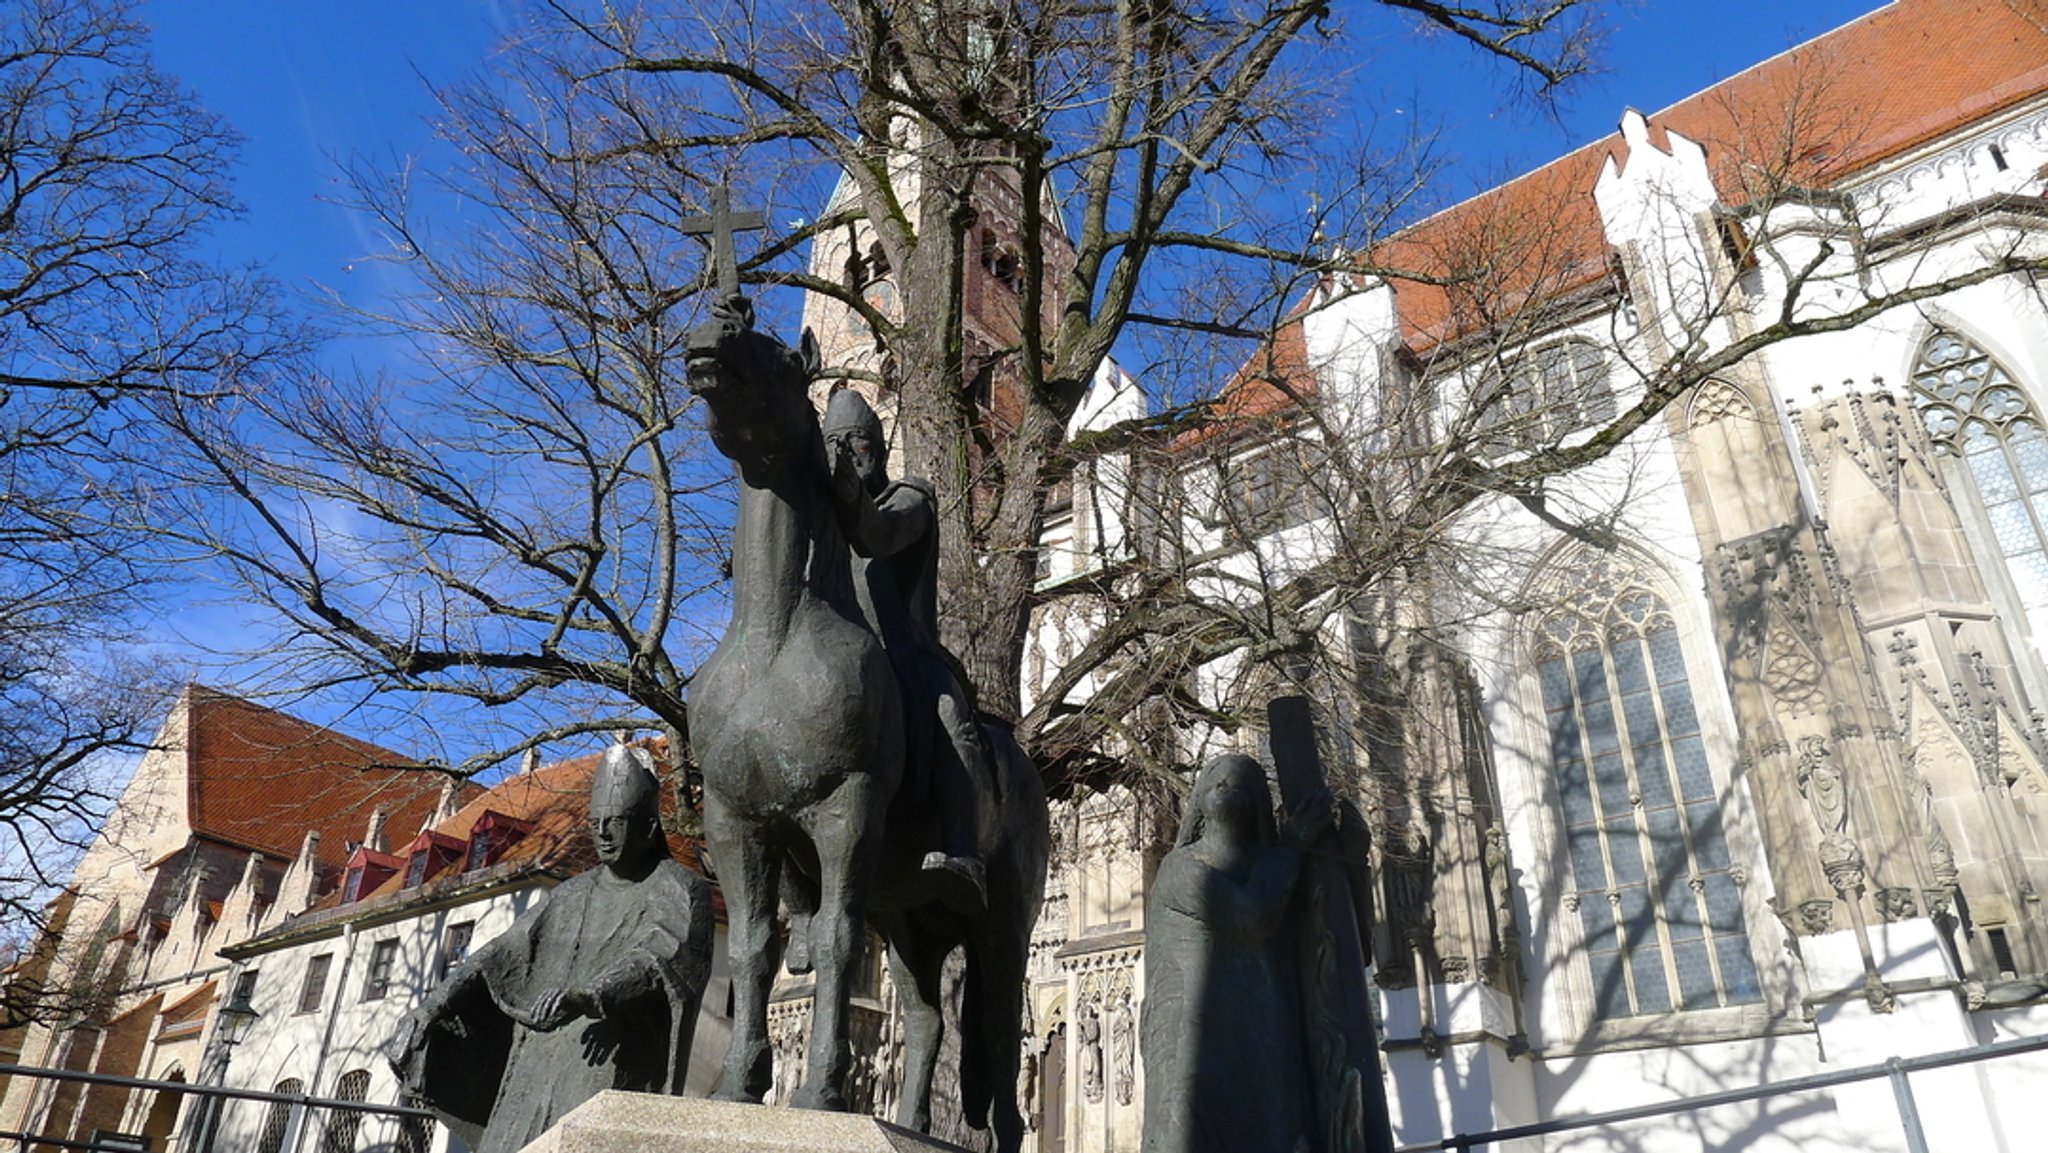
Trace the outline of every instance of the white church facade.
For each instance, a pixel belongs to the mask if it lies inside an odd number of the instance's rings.
[[[2048,253],[2048,36],[2016,6],[1965,0],[1902,0],[1653,116],[1627,111],[1616,134],[1414,227],[1323,284],[1237,387],[1266,433],[1177,452],[1181,469],[1231,468],[1242,485],[1277,438],[1307,439],[1313,461],[1353,451],[1353,477],[1405,483],[1367,458],[1399,427],[1503,465],[1583,446],[1592,429],[1630,411],[1673,362],[1712,365],[1706,379],[1596,463],[1528,491],[1488,496],[1449,529],[1456,580],[1418,581],[1399,610],[1329,613],[1332,669],[1428,657],[1431,709],[1396,758],[1356,732],[1334,737],[1373,830],[1379,916],[1374,970],[1397,1145],[1782,1083],[1804,1077],[2048,1034],[2048,730],[2048,300],[2031,274],[2003,270]],[[1170,830],[1157,803],[1115,790],[1066,803],[1034,994],[1031,1095],[1039,1152],[1137,1149],[1143,1072],[1124,1016],[1142,998],[1143,886]],[[1892,1087],[1880,1079],[1507,1144],[1516,1149],[1907,1149]],[[1932,1148],[2023,1149],[2039,1141],[2032,1087],[2048,1074],[2048,1052],[1912,1074],[1910,1084]],[[1239,575],[1310,564],[1355,544],[1310,477],[1278,494],[1304,507],[1265,522]],[[1088,636],[1088,595],[1057,598],[1064,574],[1117,563],[1110,540],[1048,575],[1049,605],[1026,668],[1055,667]],[[1481,255],[1526,266],[1467,293],[1381,269],[1457,270]],[[1222,709],[1257,679],[1226,665],[1197,678]],[[1185,750],[1188,762],[1250,738],[1220,733]],[[1228,542],[1207,524],[1188,527],[1192,553]],[[1776,341],[1787,319],[1823,330]],[[1325,710],[1334,724],[1366,710],[1354,702]]]

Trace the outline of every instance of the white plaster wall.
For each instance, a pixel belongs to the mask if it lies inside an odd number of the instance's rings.
[[[526,888],[376,926],[343,926],[335,933],[245,958],[237,970],[258,970],[251,1002],[260,1015],[231,1057],[224,1084],[268,1091],[286,1079],[297,1079],[311,1096],[333,1096],[342,1074],[359,1068],[371,1071],[369,1102],[396,1103],[400,1094],[386,1051],[399,1037],[403,1020],[428,989],[446,926],[474,919],[473,950],[505,930],[543,891]],[[262,1103],[244,1102],[229,1106],[221,1121],[221,1139],[237,1142],[229,1147],[253,1149],[270,1107]],[[391,987],[382,999],[363,1001],[366,971],[373,943],[387,938],[400,941]],[[319,955],[332,955],[320,1008],[310,1013],[297,1011],[309,963]],[[296,1132],[287,1142],[286,1153],[317,1148],[319,1133]],[[366,1135],[386,1123],[372,1119],[365,1122]],[[296,1129],[319,1128],[296,1123]]]

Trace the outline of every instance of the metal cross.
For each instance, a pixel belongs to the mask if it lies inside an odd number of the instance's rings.
[[[737,294],[739,286],[736,255],[733,240],[735,231],[765,229],[764,215],[757,211],[733,212],[730,206],[729,190],[721,183],[710,191],[709,215],[686,217],[681,224],[681,231],[687,235],[707,235],[711,238],[712,264],[721,298]]]

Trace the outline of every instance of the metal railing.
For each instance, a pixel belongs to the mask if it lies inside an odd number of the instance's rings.
[[[230,1100],[285,1105],[296,1118],[333,1117],[343,1114],[377,1115],[385,1119],[380,1129],[390,1129],[390,1138],[380,1138],[376,1131],[359,1131],[351,1147],[375,1150],[403,1150],[410,1144],[403,1135],[406,1122],[435,1121],[433,1112],[419,1107],[218,1086],[0,1063],[0,1077],[21,1077],[190,1095],[205,1100],[212,1111],[198,1153],[203,1153],[216,1135],[221,1111]],[[0,1149],[10,1153],[29,1153],[34,1150],[83,1150],[92,1153],[131,1153],[134,1145],[9,1131],[0,1133]]]
[[[1598,1128],[1780,1096],[1803,1093],[1880,1078],[1890,1081],[1909,1153],[1929,1153],[1927,1138],[1908,1077],[1911,1073],[1974,1063],[2038,1051],[2048,1051],[2048,1036],[2012,1040],[1918,1057],[1889,1059],[1881,1063],[1789,1079],[1747,1088],[1726,1090],[1682,1099],[1447,1137],[1437,1141],[1400,1146],[1395,1153],[1428,1153],[1482,1149],[1490,1145],[1575,1130]]]

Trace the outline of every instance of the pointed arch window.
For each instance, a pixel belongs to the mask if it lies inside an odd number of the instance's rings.
[[[1564,904],[1579,918],[1594,987],[1596,1017],[1617,1018],[1760,1002],[1760,987],[1722,825],[1722,807],[1712,778],[1675,624],[1663,600],[1609,557],[1571,568],[1568,603],[1545,618],[1538,632],[1536,656],[1552,766],[1562,807],[1569,866]]]
[[[2038,411],[2009,371],[1981,347],[1954,331],[1937,329],[1922,343],[1910,377],[1917,409],[1938,452],[1958,458],[1983,509],[2026,618],[2036,638],[2048,638],[2048,438]]]

